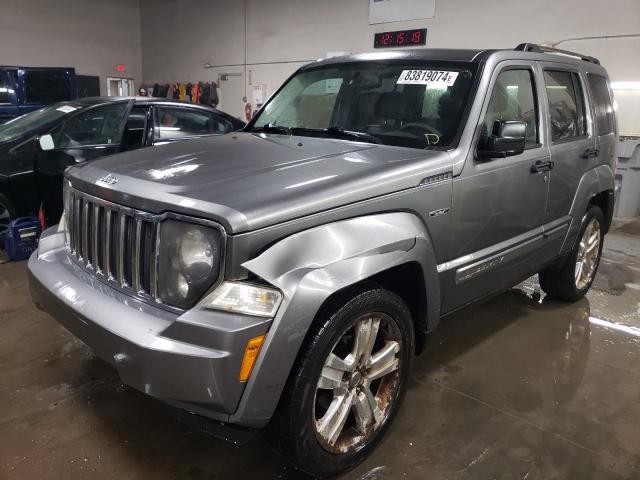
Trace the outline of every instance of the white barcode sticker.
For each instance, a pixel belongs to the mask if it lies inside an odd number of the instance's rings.
[[[445,87],[451,86],[454,84],[459,72],[431,70],[403,70],[398,79],[396,84],[413,84],[430,86],[431,85],[437,85]]]
[[[59,107],[55,110],[65,113],[70,113],[78,109],[76,108],[68,105],[64,105]]]

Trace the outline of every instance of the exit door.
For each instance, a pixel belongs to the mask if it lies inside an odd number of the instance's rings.
[[[133,79],[127,78],[123,78],[107,77],[107,96],[135,96],[134,83]]]
[[[218,93],[220,101],[218,108],[238,118],[245,120],[245,104],[243,100],[245,93],[245,82],[243,73],[238,72],[230,73],[220,74],[218,84]]]

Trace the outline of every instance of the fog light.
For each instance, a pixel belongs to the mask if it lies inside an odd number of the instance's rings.
[[[273,317],[277,311],[282,299],[282,294],[277,290],[256,285],[237,282],[224,282],[207,297],[201,304],[206,308],[235,312],[256,316],[265,317]]]
[[[250,376],[261,347],[264,341],[265,335],[262,335],[248,340],[240,370],[239,379],[242,382],[246,382]]]

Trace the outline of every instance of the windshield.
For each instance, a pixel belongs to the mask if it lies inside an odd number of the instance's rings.
[[[354,63],[318,68],[298,73],[272,98],[253,123],[250,130],[301,135],[330,136],[352,140],[415,148],[448,147],[454,142],[461,127],[461,118],[469,97],[475,65],[468,63],[437,62],[419,63],[405,61],[396,63]]]
[[[73,102],[63,102],[37,110],[11,120],[5,123],[0,125],[0,142],[11,140],[27,133],[33,132],[44,126],[80,109],[84,108],[84,106]]]

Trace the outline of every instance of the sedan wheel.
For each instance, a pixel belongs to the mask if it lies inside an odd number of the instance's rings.
[[[0,237],[8,228],[11,220],[10,215],[9,208],[1,202],[0,205]]]
[[[331,453],[346,453],[356,450],[367,443],[369,439],[385,422],[398,396],[400,363],[402,344],[402,336],[398,325],[386,314],[378,313],[371,315],[366,315],[357,320],[354,326],[339,339],[326,359],[316,387],[314,406],[314,423],[316,437],[323,448]]]

